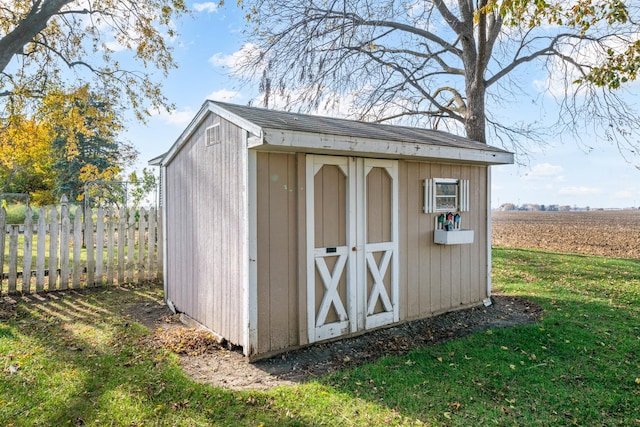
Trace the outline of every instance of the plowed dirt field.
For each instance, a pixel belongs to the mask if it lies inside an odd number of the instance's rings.
[[[619,258],[631,258],[640,259],[640,210],[608,210],[604,211],[569,212],[551,212],[499,211],[492,212],[492,246],[501,246],[523,248],[534,248],[560,252],[596,255]]]

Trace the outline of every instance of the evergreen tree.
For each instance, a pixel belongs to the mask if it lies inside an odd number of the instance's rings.
[[[114,182],[122,180],[121,172],[135,160],[137,153],[131,145],[119,140],[118,135],[122,125],[109,103],[91,91],[85,86],[70,94],[55,93],[44,103],[49,106],[55,136],[52,141],[52,150],[55,160],[52,166],[55,175],[54,194],[58,197],[66,193],[71,200],[84,200],[86,189],[92,199],[101,203],[118,203],[124,201],[123,185],[113,185]]]

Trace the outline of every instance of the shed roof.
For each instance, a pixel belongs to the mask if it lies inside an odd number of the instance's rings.
[[[298,151],[327,154],[341,154],[395,158],[411,158],[442,161],[489,164],[513,164],[513,154],[505,150],[449,133],[430,129],[391,125],[280,111],[208,100],[172,147],[164,156],[161,163],[166,165],[210,112],[216,114],[249,131],[249,147],[259,150]]]

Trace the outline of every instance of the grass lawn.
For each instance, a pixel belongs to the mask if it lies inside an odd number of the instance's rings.
[[[374,363],[322,378],[316,382],[266,391],[230,391],[199,384],[183,374],[174,355],[143,343],[150,332],[124,315],[122,308],[129,302],[162,299],[161,287],[101,290],[81,299],[62,298],[56,303],[19,305],[17,317],[0,322],[0,426],[67,425],[167,426],[230,425],[266,426],[433,425],[460,426],[483,425],[584,425],[640,425],[640,262],[516,249],[494,249],[494,288],[501,292],[524,296],[538,302],[545,310],[543,319],[535,325],[479,332],[466,338],[416,350],[402,357],[388,357]],[[20,368],[11,374],[10,366]]]

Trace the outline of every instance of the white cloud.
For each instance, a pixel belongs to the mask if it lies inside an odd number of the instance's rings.
[[[214,2],[205,2],[203,3],[194,3],[193,5],[193,9],[197,12],[203,12],[211,13],[216,12],[218,8],[218,4]]]
[[[165,111],[158,112],[154,115],[162,121],[168,124],[173,125],[180,127],[186,127],[187,124],[189,124],[195,115],[195,112],[190,108],[188,107],[180,111],[175,111],[168,113]]]
[[[372,108],[368,117],[361,117],[357,105],[359,94],[371,90],[371,86],[364,81],[362,87],[349,93],[323,93],[322,100],[315,110],[309,112],[317,115],[355,119],[372,120],[381,116],[388,116],[403,112],[400,106],[403,100],[395,99],[396,107],[387,105]],[[258,60],[261,51],[258,45],[247,42],[239,50],[231,54],[217,53],[211,56],[208,61],[214,67],[226,68],[230,74],[244,78],[250,79],[262,73],[262,67]],[[280,110],[296,110],[307,105],[310,94],[318,93],[317,88],[310,85],[296,88],[273,91],[269,94],[268,108]],[[240,94],[223,90],[209,95],[209,99],[224,100],[236,99]],[[265,106],[264,94],[260,94],[252,100],[255,106]],[[259,64],[254,66],[250,64]]]
[[[525,179],[534,180],[542,180],[551,178],[555,178],[557,182],[565,179],[561,174],[563,170],[562,166],[557,165],[553,165],[549,163],[541,163],[543,164],[538,164],[532,167],[530,171],[525,175]]]
[[[209,63],[216,67],[226,67],[230,66],[233,62],[233,54],[231,55],[226,55],[221,53],[217,53],[210,57],[209,59]]]
[[[602,194],[603,190],[599,188],[594,187],[580,186],[572,186],[568,187],[561,188],[557,193],[561,195],[574,196],[578,196],[595,195]]]
[[[115,40],[113,40],[104,43],[104,47],[108,50],[112,52],[118,52],[126,50],[125,46],[124,46]]]
[[[354,108],[354,94],[349,94],[341,95],[334,93],[328,93],[323,96],[323,100],[318,107],[308,113],[316,115],[353,119],[359,119],[357,112]],[[270,94],[268,106],[272,109],[296,111],[298,107],[305,107],[305,99],[309,99],[309,92],[314,93],[317,89],[307,86],[292,89],[274,91]],[[265,103],[265,94],[263,93],[255,97],[253,101],[255,105],[263,106]]]
[[[250,71],[242,69],[243,65],[251,64],[256,60],[260,52],[259,48],[256,44],[248,43],[244,45],[237,51],[231,54],[227,54],[217,53],[209,58],[209,63],[216,67],[221,67],[228,68],[231,73],[238,76],[251,77],[251,75],[246,74]],[[259,73],[260,69],[256,69],[254,72]]]
[[[370,84],[364,83],[361,88],[347,93],[328,92],[322,94],[320,102],[310,110],[306,108],[311,104],[310,99],[320,92],[316,86],[302,86],[297,88],[272,91],[269,96],[268,108],[286,111],[299,111],[315,115],[342,118],[354,120],[373,121],[381,117],[399,115],[403,112],[402,105],[410,103],[399,98],[395,98],[394,105],[375,105],[370,108],[366,116],[362,116],[361,109],[358,105],[358,98],[361,92],[368,92],[371,88]],[[428,126],[428,124],[413,122],[403,122],[401,118],[386,124],[391,124],[411,126]],[[265,94],[261,93],[252,100],[255,106],[265,106]]]
[[[207,98],[208,99],[216,101],[222,101],[227,102],[236,100],[242,96],[240,92],[234,91],[230,91],[226,89],[222,89],[211,93]]]

